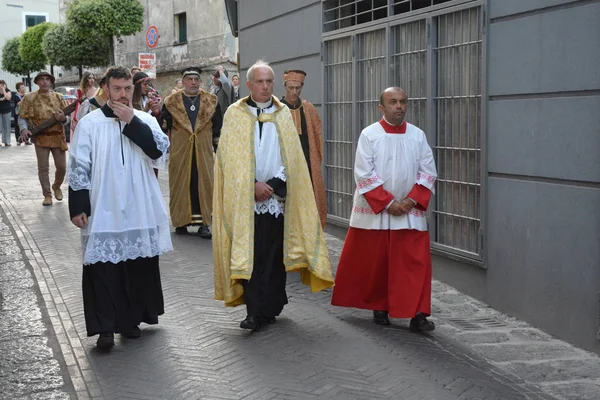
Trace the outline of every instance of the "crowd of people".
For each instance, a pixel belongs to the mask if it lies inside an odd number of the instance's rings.
[[[185,67],[170,93],[163,98],[153,86],[153,78],[137,68],[110,67],[97,83],[92,73],[84,73],[75,110],[68,110],[60,95],[52,91],[55,77],[43,71],[33,79],[40,89],[28,94],[17,92],[19,142],[34,143],[45,207],[63,198],[61,186],[68,170],[69,208],[72,223],[81,229],[82,244],[84,312],[88,336],[98,335],[97,346],[104,349],[113,348],[115,333],[130,338],[141,337],[140,323],[155,324],[165,311],[158,258],[173,249],[171,232],[212,240],[214,263],[214,296],[228,306],[245,305],[247,314],[239,326],[252,332],[275,322],[289,300],[285,291],[287,271],[299,272],[302,280],[313,292],[333,288],[332,305],[372,310],[374,323],[387,326],[392,318],[410,318],[411,331],[432,331],[436,325],[426,318],[431,314],[431,264],[426,212],[437,175],[432,152],[421,129],[405,121],[409,95],[396,86],[382,90],[379,107],[383,117],[360,132],[354,169],[356,183],[350,225],[335,279],[324,235],[327,215],[327,203],[322,168],[324,162],[322,123],[317,109],[301,96],[307,74],[301,69],[286,70],[281,78],[285,95],[280,99],[273,95],[277,77],[269,64],[259,60],[246,71],[247,96],[241,97],[238,77],[219,65],[211,75],[213,89],[203,89],[203,71],[196,67]],[[157,176],[168,165],[169,205],[164,204]],[[51,185],[48,175],[49,153],[53,155],[57,172]],[[0,101],[14,101],[4,82],[0,81]],[[70,122],[73,130],[69,149],[66,144],[64,125]]]

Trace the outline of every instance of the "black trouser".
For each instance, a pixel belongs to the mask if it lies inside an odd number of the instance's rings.
[[[283,214],[277,218],[268,214],[255,214],[254,253],[254,264],[251,279],[242,281],[246,306],[248,315],[270,318],[279,315],[283,309],[284,305],[288,303],[285,287],[286,283],[286,274],[283,257],[284,221]]]

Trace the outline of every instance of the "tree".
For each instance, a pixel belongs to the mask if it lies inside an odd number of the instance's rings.
[[[78,31],[80,36],[88,35],[93,32],[103,36],[108,43],[110,62],[113,66],[115,64],[114,47],[114,39],[124,36],[129,36],[141,31],[143,27],[143,23],[144,9],[138,0],[75,0],[67,5],[67,21]]]
[[[51,23],[42,23],[29,28],[25,31],[21,37],[19,47],[19,54],[24,61],[30,63],[36,63],[45,65],[49,62],[42,48],[42,42],[44,35],[48,29],[49,29],[56,24]]]
[[[45,63],[39,62],[27,62],[22,59],[19,53],[20,37],[16,37],[6,41],[2,49],[2,69],[12,74],[21,76],[26,75],[30,79],[30,73],[36,71],[42,70],[45,66]],[[31,90],[31,82],[28,78],[29,89]]]
[[[68,24],[61,24],[54,26],[47,30],[44,36],[42,46],[45,53],[50,63],[67,68],[79,67],[81,76],[81,66],[92,67],[100,67],[108,65],[109,61],[109,49],[108,42],[103,35],[97,32],[93,31],[82,37],[79,31]]]

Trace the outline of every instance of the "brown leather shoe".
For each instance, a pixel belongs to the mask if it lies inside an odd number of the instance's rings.
[[[53,189],[54,193],[54,198],[55,196],[56,200],[61,201],[63,200],[63,195],[62,191],[59,186],[58,188]]]
[[[49,206],[53,204],[52,197],[50,196],[45,196],[42,204],[44,205],[42,206]]]

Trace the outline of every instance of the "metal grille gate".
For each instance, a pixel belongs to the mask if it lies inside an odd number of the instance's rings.
[[[455,0],[431,12],[411,13],[370,23],[368,27],[324,34],[323,41],[325,127],[324,131],[326,152],[325,173],[329,218],[345,225],[350,217],[354,187],[353,166],[357,140],[362,129],[381,118],[377,107],[381,90],[390,85],[403,87],[410,96],[410,104],[406,119],[424,130],[435,155],[439,176],[436,186],[436,195],[430,205],[430,229],[433,248],[474,260],[482,260],[481,232],[482,198],[482,90],[483,52],[482,5],[480,1]],[[391,6],[400,4],[395,0]]]

